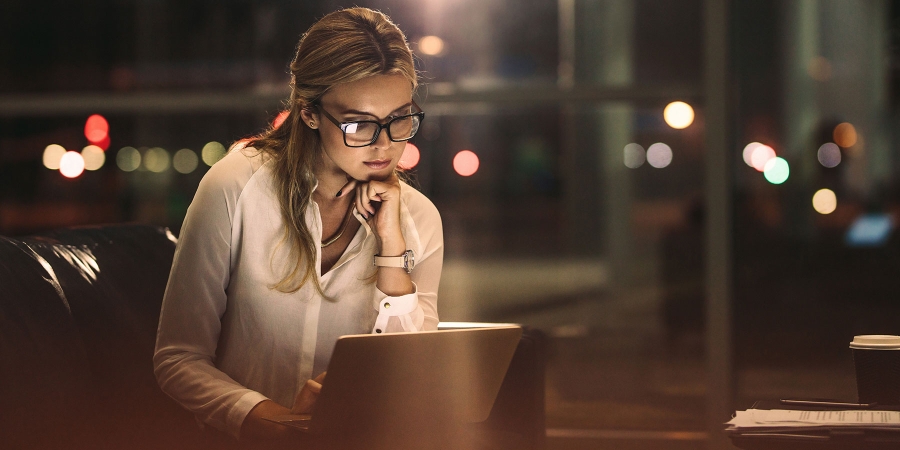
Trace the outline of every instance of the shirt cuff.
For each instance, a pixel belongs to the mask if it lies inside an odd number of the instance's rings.
[[[227,419],[228,432],[237,439],[240,439],[240,431],[244,420],[251,410],[257,405],[268,398],[259,392],[253,391],[248,391],[232,406],[228,414]]]
[[[378,313],[372,333],[379,334],[386,332],[390,317],[404,316],[413,313],[418,307],[418,301],[417,286],[413,282],[414,291],[413,293],[395,297],[388,296],[376,288],[377,295],[382,300],[376,300],[374,307]],[[407,330],[411,332],[416,330]]]

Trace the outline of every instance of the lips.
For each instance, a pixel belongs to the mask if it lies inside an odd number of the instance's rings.
[[[378,170],[386,168],[390,165],[391,161],[390,159],[384,159],[382,160],[367,161],[363,163],[372,170]]]

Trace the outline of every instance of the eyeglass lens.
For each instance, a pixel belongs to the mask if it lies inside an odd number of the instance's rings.
[[[361,121],[359,122],[342,123],[341,127],[344,133],[346,144],[350,146],[363,146],[371,144],[376,138],[376,134],[381,127],[377,122],[367,121]],[[387,124],[387,130],[389,138],[393,141],[403,141],[411,139],[416,133],[419,127],[420,119],[419,115],[412,115],[395,118]]]

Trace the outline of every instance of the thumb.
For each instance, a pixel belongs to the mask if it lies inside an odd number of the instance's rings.
[[[313,380],[307,380],[307,381],[296,398],[291,413],[294,414],[306,414],[310,413],[321,390],[321,384]]]

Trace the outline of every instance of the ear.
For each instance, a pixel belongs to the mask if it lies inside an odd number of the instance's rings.
[[[317,129],[319,125],[319,117],[318,113],[313,112],[313,108],[303,108],[300,114],[303,121],[305,125],[312,129]]]

